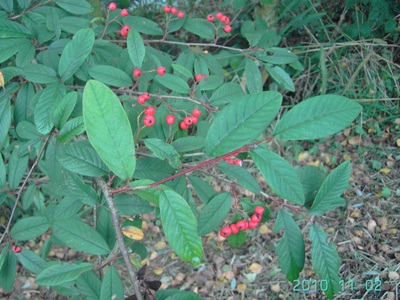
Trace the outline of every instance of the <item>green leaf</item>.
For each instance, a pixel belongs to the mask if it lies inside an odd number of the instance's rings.
[[[287,140],[304,140],[320,138],[335,134],[350,125],[353,120],[357,117],[361,110],[361,106],[355,102],[345,97],[334,95],[324,95],[311,98],[301,102],[284,115],[275,128],[273,135],[278,139]]]
[[[70,140],[76,136],[84,132],[85,130],[85,126],[84,121],[82,116],[79,116],[75,118],[70,120],[64,125],[60,131],[59,138],[60,142],[66,142]]]
[[[217,195],[216,191],[207,183],[201,179],[195,176],[189,176],[189,180],[191,184],[197,195],[204,204],[206,204],[213,198]]]
[[[51,8],[46,17],[46,25],[48,30],[53,31],[55,36],[59,39],[61,34],[61,28],[59,24],[59,20],[58,9],[54,8]]]
[[[119,273],[118,272],[114,266],[110,266],[107,270],[105,274],[104,278],[102,282],[100,294],[100,300],[119,299],[124,299],[124,290]]]
[[[204,148],[205,144],[205,139],[204,137],[196,136],[190,136],[181,138],[175,140],[172,144],[176,151],[181,152],[186,152],[191,151],[196,149],[200,149]]]
[[[223,78],[222,76],[212,75],[208,75],[200,81],[201,82],[197,85],[197,89],[201,91],[212,90],[214,90],[223,84]]]
[[[94,11],[94,10],[90,3],[89,3],[85,0],[55,0],[56,5],[57,5],[62,8],[66,11],[72,14],[79,15],[85,15],[90,13]]]
[[[138,196],[125,194],[119,194],[114,197],[114,203],[120,215],[132,216],[133,215],[139,215],[152,212],[154,211],[154,206],[151,206],[148,201],[144,200]],[[154,195],[154,198],[157,198],[157,202],[158,204],[159,192],[158,195]],[[151,189],[155,192],[157,189]]]
[[[160,190],[155,188],[149,188],[147,189],[133,190],[132,193],[142,198],[158,207],[159,207]],[[136,180],[130,183],[130,186],[133,187],[150,185],[151,184],[155,182],[151,180],[143,179],[145,180]],[[164,185],[160,185],[161,189],[170,189],[170,188]]]
[[[58,158],[59,163],[70,171],[83,175],[96,177],[105,175],[109,172],[108,168],[88,141],[78,141],[80,142],[70,143],[66,145],[62,154]]]
[[[157,158],[142,158],[137,160],[137,164],[135,173],[133,177],[140,179],[148,179],[156,181],[163,179],[173,174],[175,170],[165,161],[163,161]]]
[[[115,231],[109,210],[103,206],[98,208],[97,213],[98,214],[97,219],[97,223],[96,230],[103,238],[107,243],[111,250],[113,248],[116,242],[116,235]]]
[[[124,18],[124,24],[128,25],[136,30],[141,33],[152,35],[163,35],[164,33],[157,23],[149,19],[143,17],[137,16],[128,16]]]
[[[259,93],[262,92],[263,88],[262,79],[261,73],[256,63],[253,59],[249,58],[246,58],[245,68],[246,80],[246,84],[248,89],[251,94]]]
[[[215,29],[211,23],[204,19],[198,18],[191,18],[187,19],[183,26],[184,29],[202,38],[207,39],[214,39],[215,37]]]
[[[90,20],[84,18],[78,17],[64,17],[59,21],[59,25],[63,31],[68,32],[66,33],[74,34],[78,32],[80,30],[85,28],[89,28],[90,24]]]
[[[328,289],[324,293],[329,299],[333,299],[334,295],[333,294],[339,292],[339,284],[340,278],[338,274],[340,265],[340,259],[336,249],[333,243],[329,244],[327,242],[327,236],[323,230],[315,224],[312,224],[310,230],[310,239],[312,243],[312,248],[311,252],[312,260],[313,267],[316,273],[320,276],[321,280],[327,281],[327,285]]]
[[[176,289],[170,288],[169,289],[157,291],[156,295],[156,299],[159,300],[202,300],[201,295],[191,291],[184,291]]]
[[[349,161],[346,161],[333,170],[327,177],[322,184],[315,199],[313,204],[310,209],[309,213],[316,215],[321,215],[327,211],[346,204],[346,201],[340,197],[340,196],[346,188],[348,184],[350,178],[351,170],[351,165]]]
[[[96,205],[98,201],[97,195],[94,189],[89,185],[85,184],[83,180],[77,174],[64,170],[65,177],[64,180],[67,187],[67,191],[63,191],[65,195],[70,195],[80,199],[87,205]]]
[[[214,157],[225,154],[254,141],[266,128],[274,118],[280,107],[282,99],[282,95],[276,92],[269,91],[266,92],[244,96],[238,99],[225,107],[216,117],[214,121],[211,125],[206,138],[206,150],[207,154]]]
[[[82,295],[87,297],[89,299],[100,299],[101,283],[101,281],[95,273],[91,270],[88,271],[83,273],[75,280],[75,282],[79,291]]]
[[[229,244],[232,248],[238,248],[244,244],[247,238],[246,234],[242,231],[240,231],[236,234],[231,234],[227,239],[227,240]]]
[[[61,80],[65,81],[72,77],[86,59],[90,53],[93,47],[94,41],[94,33],[92,29],[86,28],[80,30],[75,34],[73,38],[65,47],[61,56],[59,64],[59,75],[61,76]]]
[[[5,186],[6,182],[6,170],[3,159],[1,153],[0,156],[0,191]]]
[[[135,67],[140,69],[142,66],[143,61],[146,53],[144,43],[142,38],[138,31],[131,29],[128,34],[127,41],[127,45],[129,56]]]
[[[160,196],[160,213],[164,231],[167,238],[172,247],[180,258],[187,262],[190,262],[195,265],[200,264],[202,256],[202,241],[193,228],[197,228],[197,222],[195,217],[192,212],[190,207],[186,201],[178,194],[170,189],[166,191],[161,191]]]
[[[111,66],[103,65],[95,65],[89,69],[89,74],[95,79],[109,85],[117,87],[127,87],[132,85],[132,81],[130,77],[123,71],[117,68]]]
[[[232,202],[232,198],[230,193],[221,193],[216,196],[210,200],[207,204],[201,211],[198,217],[197,235],[203,236],[211,232],[222,223],[224,219],[228,213],[231,207]]]
[[[260,60],[273,64],[288,64],[296,62],[298,59],[297,55],[292,52],[289,50],[281,48],[276,47],[272,47],[267,49],[268,52],[272,52],[274,54],[271,56],[267,56],[259,57]]]
[[[68,93],[58,102],[54,112],[53,115],[53,122],[56,126],[57,129],[61,129],[65,124],[70,116],[76,104],[78,97],[78,96],[77,92],[73,91]]]
[[[193,78],[193,74],[185,67],[183,65],[177,64],[172,64],[171,67],[178,73],[182,74],[184,77],[189,78]],[[176,72],[175,75],[177,75]]]
[[[35,93],[34,88],[32,83],[27,83],[21,87],[16,98],[14,109],[14,125],[16,126],[21,121],[25,120],[29,121],[33,123],[32,117],[33,113],[33,108],[29,107],[30,100],[34,97]],[[1,133],[1,128],[6,128],[6,124],[2,122],[6,119],[4,113],[8,113],[10,116],[10,122],[11,120],[11,113],[10,108],[2,112],[3,106],[7,102],[0,96],[0,145],[2,144]],[[8,134],[8,127],[7,132]]]
[[[254,193],[259,193],[261,189],[257,182],[254,178],[246,169],[239,166],[233,165],[228,164],[228,163],[223,162],[218,165],[218,166],[223,173],[227,175],[230,180],[234,180],[240,185],[245,188]]]
[[[34,83],[45,84],[51,83],[54,82],[59,81],[59,78],[58,78],[55,70],[49,67],[44,65],[34,64],[30,64],[23,68],[23,73],[26,80]]]
[[[96,81],[90,80],[85,87],[83,97],[83,115],[87,134],[90,142],[101,158],[112,171],[123,180],[127,179],[132,177],[136,167],[135,146],[133,140],[133,136],[129,121],[122,107],[118,98],[108,87],[101,83]]]
[[[300,273],[303,269],[305,260],[305,246],[302,234],[300,229],[290,214],[283,209],[280,209],[277,216],[274,228],[274,233],[278,233],[282,228],[284,231],[283,235],[276,247],[276,251],[279,257],[278,259],[279,265],[282,271],[286,276],[287,280],[292,282],[298,278]]]
[[[175,75],[171,74],[166,74],[163,76],[156,75],[154,79],[155,79],[155,81],[159,83],[166,88],[181,94],[188,94],[190,93],[190,89],[186,81],[185,81],[181,78]]]
[[[13,190],[17,189],[19,185],[27,170],[28,163],[29,159],[28,155],[20,156],[19,151],[19,149],[15,149],[12,154],[9,161],[8,166],[8,179],[10,188]]]
[[[16,254],[17,257],[20,262],[25,268],[33,273],[38,274],[42,271],[43,271],[46,261],[33,252],[23,247],[22,246],[22,250],[20,253]]]
[[[16,256],[10,249],[9,244],[7,248],[7,245],[3,250],[1,254],[4,258],[3,264],[2,265],[0,269],[0,284],[5,291],[9,291],[12,289],[14,282],[16,274],[16,270],[17,262]]]
[[[0,19],[0,39],[16,38],[27,37],[33,37],[32,33],[28,28],[24,26],[19,23],[13,21],[2,19]]]
[[[8,12],[8,13],[12,13],[13,9],[13,0],[3,0],[0,4],[4,10]]]
[[[31,123],[27,121],[22,121],[20,122],[19,122],[16,129],[17,135],[21,138],[30,140],[40,138],[40,135],[35,126]]]
[[[11,38],[9,39],[2,39],[2,43],[0,45],[0,63],[4,62],[8,60],[18,52],[31,45],[29,42],[28,44],[26,39],[16,38]],[[4,71],[4,69],[2,69],[3,74],[6,82],[9,80],[7,78],[6,80],[6,75]]]
[[[268,184],[279,196],[286,199],[295,204],[303,205],[305,200],[302,186],[294,168],[285,160],[283,158],[276,154],[267,150],[259,148],[251,151],[250,154],[252,158]]]
[[[153,152],[155,156],[162,160],[167,159],[170,165],[175,169],[179,168],[180,162],[179,155],[176,151],[172,145],[166,143],[159,139],[148,138],[144,140],[145,145]]]
[[[33,217],[29,217],[19,220],[13,227],[10,232],[13,239],[23,241],[32,239],[40,236],[48,230],[50,226],[46,217],[37,216]]]
[[[24,10],[27,10],[25,9],[29,8],[30,4],[31,4],[31,0],[17,0],[18,3],[20,7]]]
[[[72,219],[61,219],[55,221],[53,225],[53,232],[57,238],[71,248],[80,251],[85,251],[86,253],[100,255],[107,255],[110,251],[109,247],[104,239],[100,235],[100,234],[91,227],[87,225],[81,221]]]
[[[305,196],[305,204],[311,203],[315,198],[325,178],[324,173],[317,167],[310,165],[306,165],[296,169],[296,171],[302,185]]]
[[[88,263],[62,263],[57,262],[49,267],[45,269],[36,277],[35,282],[37,284],[47,286],[54,286],[63,284],[74,280],[82,273],[92,269],[94,264]]]
[[[67,219],[73,216],[74,215],[82,208],[83,204],[82,200],[77,198],[73,196],[65,196],[59,203],[56,208],[54,212],[54,218],[57,219]]]
[[[266,69],[269,74],[278,84],[281,88],[286,89],[293,92],[295,91],[295,87],[293,82],[289,75],[281,68],[276,66],[272,67],[270,65],[266,64],[265,65]]]
[[[8,135],[8,131],[10,127],[11,123],[11,114],[10,99],[10,95],[8,94],[3,94],[0,98],[0,147],[2,148],[3,145]]]

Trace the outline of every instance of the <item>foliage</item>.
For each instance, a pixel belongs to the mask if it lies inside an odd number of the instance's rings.
[[[282,35],[294,29],[294,22],[279,31],[269,29],[266,21],[260,18],[234,23],[234,32],[241,35],[247,46],[224,46],[231,36],[218,22],[211,23],[193,13],[180,19],[168,14],[159,22],[137,15],[121,18],[119,9],[96,16],[90,3],[82,0],[37,2],[8,0],[2,2],[0,13],[0,150],[0,203],[10,211],[6,230],[0,240],[8,239],[0,255],[0,283],[5,290],[12,290],[17,261],[37,275],[35,283],[56,288],[58,293],[73,296],[78,294],[97,299],[123,298],[124,288],[114,262],[123,260],[128,269],[136,299],[142,297],[129,256],[133,251],[146,258],[145,248],[139,240],[143,237],[139,215],[154,211],[161,220],[164,232],[172,248],[183,261],[198,265],[203,261],[202,236],[219,229],[231,210],[237,219],[248,219],[258,205],[273,201],[280,204],[274,231],[283,231],[282,239],[276,246],[280,266],[289,281],[297,279],[305,264],[305,247],[303,235],[289,210],[309,220],[314,270],[330,284],[326,294],[331,299],[338,290],[339,257],[334,246],[326,243],[326,235],[313,218],[346,203],[341,197],[350,176],[350,165],[345,162],[326,176],[313,167],[296,169],[269,147],[271,141],[314,139],[334,134],[350,126],[361,110],[360,105],[343,96],[322,94],[304,101],[279,117],[284,91],[295,91],[292,75],[304,69],[295,53],[279,46]],[[221,173],[216,177],[241,186],[263,200],[254,203],[248,199],[236,199],[236,194],[218,193],[205,181],[202,168],[212,166]],[[57,244],[100,257],[95,263],[49,261],[47,256],[51,248]],[[254,163],[272,190],[263,191],[247,169],[222,162],[233,155]],[[18,252],[12,246],[30,240],[35,241],[47,231],[50,236],[38,255],[24,247]],[[194,297],[191,292],[171,290],[157,292],[157,299]],[[143,126],[144,107],[156,107],[154,126]],[[195,107],[203,112],[188,130],[177,124],[188,118]],[[245,242],[246,234],[242,231],[229,237],[228,242],[236,248]],[[177,41],[177,34],[187,34],[197,39],[197,43]],[[122,24],[131,26],[126,39],[119,34]],[[237,11],[245,7],[246,1],[234,1],[233,9]],[[168,126],[164,117],[174,114],[178,122]],[[137,99],[148,92],[150,99],[142,106]],[[168,71],[164,76],[156,73],[161,65]],[[140,77],[132,75],[135,68],[142,71]],[[312,22],[315,18],[305,18],[300,24]],[[197,74],[202,74],[202,80],[193,80]],[[268,76],[272,83],[265,84]]]

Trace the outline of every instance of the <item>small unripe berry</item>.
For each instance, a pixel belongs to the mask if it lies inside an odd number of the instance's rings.
[[[172,7],[171,10],[171,14],[177,14],[178,11],[176,7]]]
[[[145,92],[142,94],[146,101],[150,99],[150,96],[148,92]]]
[[[166,71],[166,68],[164,66],[160,66],[159,68],[158,66],[157,72],[159,76],[164,76]]]
[[[229,25],[226,25],[223,30],[227,33],[230,33],[232,29],[233,28]]]
[[[257,206],[255,209],[255,213],[261,216],[261,214],[262,216],[265,210],[264,207],[261,206]]]
[[[190,117],[192,121],[192,123],[193,125],[198,123],[198,118],[194,116],[190,116]]]
[[[142,72],[140,69],[136,68],[135,68],[133,72],[133,76],[137,78],[141,76]]]
[[[192,115],[196,117],[200,117],[202,113],[201,110],[200,110],[196,108],[192,110]]]
[[[165,5],[163,9],[165,13],[170,13],[171,11],[171,7],[169,5]]]
[[[214,20],[214,16],[210,14],[207,16],[207,20],[210,22],[213,22]]]
[[[112,11],[116,9],[117,7],[116,3],[112,2],[108,5],[109,10]]]
[[[178,12],[177,16],[179,17],[177,18],[184,18],[185,14],[183,11],[179,11],[181,12]]]
[[[256,213],[252,215],[251,220],[256,222],[260,222],[262,220],[262,216]]]
[[[155,113],[155,108],[152,106],[147,106],[144,111],[145,115],[154,115]]]
[[[222,16],[220,20],[223,24],[228,25],[230,23],[230,19],[226,16]]]
[[[237,227],[239,231],[245,230],[245,227],[246,229],[248,225],[246,221],[242,220],[241,220],[236,223],[236,227]]]
[[[139,104],[144,105],[146,101],[145,97],[143,95],[139,95],[141,96],[138,96],[138,102]]]
[[[187,125],[183,120],[179,125],[182,130],[187,130],[189,126],[190,125]]]
[[[224,237],[227,237],[232,234],[232,231],[230,227],[228,226],[224,227],[223,227],[220,232],[220,235]]]
[[[231,228],[232,234],[237,234],[239,231],[236,225],[237,224],[231,224],[229,227]]]
[[[167,115],[166,118],[166,122],[169,126],[170,125],[174,124],[175,120],[175,116],[171,115]]]
[[[185,117],[183,121],[183,122],[188,126],[192,125],[193,122],[191,117]]]
[[[125,17],[129,15],[129,13],[127,9],[122,9],[120,13],[121,15],[121,16]]]
[[[21,246],[13,245],[12,247],[12,251],[15,253],[20,253],[22,251],[22,247]]]
[[[145,115],[145,116],[143,120],[144,125],[148,127],[153,126],[155,123],[155,119],[153,115]]]
[[[248,222],[248,228],[254,229],[255,228],[258,226],[258,222],[252,220]]]
[[[195,81],[198,82],[202,80],[203,79],[203,75],[202,74],[199,74],[195,75]]]
[[[222,12],[218,12],[216,15],[217,20],[218,19],[221,19],[223,15]]]

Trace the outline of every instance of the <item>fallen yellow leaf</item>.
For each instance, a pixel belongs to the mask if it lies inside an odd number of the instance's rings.
[[[399,148],[400,146],[400,138],[396,140],[396,143]]]
[[[279,293],[280,291],[280,286],[278,282],[277,284],[275,284],[271,285],[271,290],[276,293]]]
[[[122,228],[122,233],[129,238],[133,240],[142,240],[144,236],[144,234],[142,230],[136,227],[132,226],[127,226]]]
[[[249,269],[252,273],[259,274],[260,274],[263,268],[260,264],[256,263],[252,263],[249,268]]]
[[[4,83],[4,77],[1,71],[0,72],[0,86],[5,90],[4,85],[5,81]]]
[[[351,161],[351,156],[348,154],[344,154],[343,156],[344,160],[349,161]]]
[[[244,284],[238,284],[237,287],[237,291],[240,292],[244,292],[246,290],[247,286]]]
[[[160,275],[163,273],[163,268],[157,268],[159,269],[155,269],[153,272],[155,273],[153,274]]]
[[[385,167],[385,168],[380,169],[380,172],[383,173],[387,174],[391,172],[391,169]]]

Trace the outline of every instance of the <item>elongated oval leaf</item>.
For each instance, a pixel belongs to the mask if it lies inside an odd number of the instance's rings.
[[[284,230],[284,234],[279,242],[276,246],[276,251],[279,257],[278,261],[282,271],[286,276],[287,279],[292,282],[299,277],[300,272],[303,270],[305,258],[305,246],[302,234],[300,229],[290,214],[283,209],[278,212],[274,229],[275,234],[282,229]]]
[[[75,282],[80,293],[85,296],[89,299],[100,299],[101,283],[101,282],[98,276],[91,270],[88,271],[83,273],[75,280]]]
[[[3,159],[1,153],[0,155],[0,189],[1,189],[5,186],[6,182],[6,170]]]
[[[9,291],[12,289],[14,282],[16,274],[16,270],[17,262],[16,256],[11,250],[10,252],[10,247],[8,244],[3,250],[0,256],[3,260],[2,264],[0,268],[0,284],[5,291]]]
[[[210,99],[210,104],[215,105],[219,105],[236,101],[237,98],[245,95],[245,93],[242,88],[238,83],[231,83],[233,82],[224,84],[217,89],[212,95]]]
[[[70,13],[78,15],[85,15],[90,13],[94,10],[90,3],[89,3],[85,0],[54,0],[57,5],[65,10]]]
[[[284,115],[275,128],[273,135],[278,139],[287,140],[302,140],[322,138],[336,133],[347,127],[357,117],[361,110],[361,106],[355,102],[345,97],[334,95],[323,95],[310,98],[297,105]]]
[[[253,59],[247,58],[246,59],[245,68],[246,80],[246,84],[248,89],[251,94],[262,92],[263,88],[262,83],[262,78],[261,73],[256,63]]]
[[[59,74],[64,81],[72,77],[82,64],[90,53],[93,47],[94,41],[94,33],[92,29],[86,28],[78,31],[74,36],[72,40],[68,43],[64,49],[60,59],[59,66]]]
[[[145,56],[145,48],[143,40],[141,36],[137,30],[131,29],[128,34],[127,43],[128,52],[132,62],[133,62],[134,66],[140,69],[142,66],[143,61]]]
[[[228,213],[231,206],[232,198],[230,193],[221,193],[209,201],[205,207],[203,208],[198,217],[198,221],[197,234],[201,236],[205,235],[213,231],[216,227],[220,225]]]
[[[109,85],[119,87],[125,87],[130,86],[132,85],[132,81],[130,77],[123,71],[117,68],[111,66],[103,65],[95,65],[89,69],[89,74],[95,79]]]
[[[66,142],[72,139],[75,135],[79,135],[85,131],[85,126],[84,121],[82,116],[79,116],[75,118],[70,120],[64,125],[60,131],[59,140],[62,142]]]
[[[155,75],[155,80],[166,88],[181,94],[188,94],[190,93],[190,89],[187,83],[181,78],[175,75],[171,74],[166,74],[163,76]]]
[[[109,247],[104,239],[100,235],[100,234],[91,227],[82,222],[78,220],[68,219],[61,219],[55,221],[53,225],[53,232],[55,236],[68,246],[78,251],[84,251],[87,253],[99,255],[107,255],[110,251]]]
[[[30,64],[23,68],[23,74],[26,80],[34,83],[45,84],[46,84],[54,82],[59,81],[59,79],[56,74],[56,71],[48,66],[36,64]]]
[[[199,18],[188,18],[184,24],[183,28],[192,33],[202,38],[207,39],[214,39],[215,37],[215,29],[207,20]]]
[[[250,154],[255,163],[269,185],[277,194],[293,203],[303,205],[305,200],[301,183],[294,168],[285,160],[278,155],[264,149],[259,149],[251,150]]]
[[[180,161],[178,152],[176,151],[172,145],[166,143],[159,139],[147,138],[144,142],[147,147],[160,159],[167,159],[172,167],[176,169],[177,168],[179,167]]]
[[[29,159],[28,155],[20,156],[19,151],[17,148],[16,150],[14,150],[10,158],[8,165],[8,178],[9,184],[11,189],[17,189],[27,169]]]
[[[163,31],[156,22],[146,18],[138,16],[128,16],[124,18],[124,24],[128,25],[136,30],[141,33],[152,35],[163,35]]]
[[[197,221],[191,210],[190,206],[188,204],[180,195],[173,191],[169,190],[160,192],[160,213],[164,231],[167,238],[172,247],[180,258],[197,266],[201,262],[202,254],[202,243],[201,239],[193,229],[197,227]]]
[[[22,241],[32,239],[41,235],[48,230],[50,226],[46,217],[37,216],[35,217],[30,217],[19,220],[13,227],[10,233],[13,239]]]
[[[1,96],[0,97],[0,146],[2,147],[4,142],[6,139],[8,135],[8,131],[10,127],[11,123],[11,118],[10,99],[10,95],[5,93]]]
[[[32,272],[36,274],[39,274],[44,268],[46,261],[33,252],[23,247],[21,252],[16,255],[18,259],[25,268]]]
[[[216,117],[209,130],[206,139],[206,150],[207,154],[214,157],[232,151],[253,141],[264,131],[276,115],[280,107],[282,99],[282,95],[276,92],[270,91],[256,94],[254,94],[242,97],[224,108]]]
[[[70,116],[74,108],[77,101],[78,96],[77,92],[70,92],[64,96],[62,100],[58,103],[55,109],[53,116],[53,123],[56,125],[57,129],[61,129],[65,124]]]
[[[86,84],[83,96],[83,115],[87,133],[89,140],[101,158],[112,171],[123,180],[131,178],[135,170],[136,163],[134,142],[133,141],[133,136],[129,121],[122,107],[118,98],[108,87],[101,83],[96,81],[91,80]]]
[[[32,37],[33,35],[28,28],[17,22],[3,19],[1,19],[0,22],[0,39],[15,38],[28,37]]]
[[[118,272],[115,268],[114,266],[110,266],[107,270],[107,271],[102,282],[100,294],[100,300],[119,299],[124,299],[124,291],[122,283],[120,276]]]
[[[36,277],[35,282],[36,284],[48,286],[54,286],[69,282],[75,279],[82,273],[92,269],[93,265],[90,263],[79,263],[75,264],[71,263],[58,263],[45,269]]]
[[[216,192],[214,188],[212,187],[207,183],[201,179],[195,176],[191,176],[190,175],[189,180],[193,188],[197,195],[204,204],[207,204],[212,198],[216,196]]]
[[[254,193],[259,193],[261,189],[259,185],[252,175],[244,168],[243,168],[239,166],[228,164],[224,162],[217,165],[224,174],[228,175],[229,179],[234,180],[236,180],[237,184],[240,185],[245,188]]]

